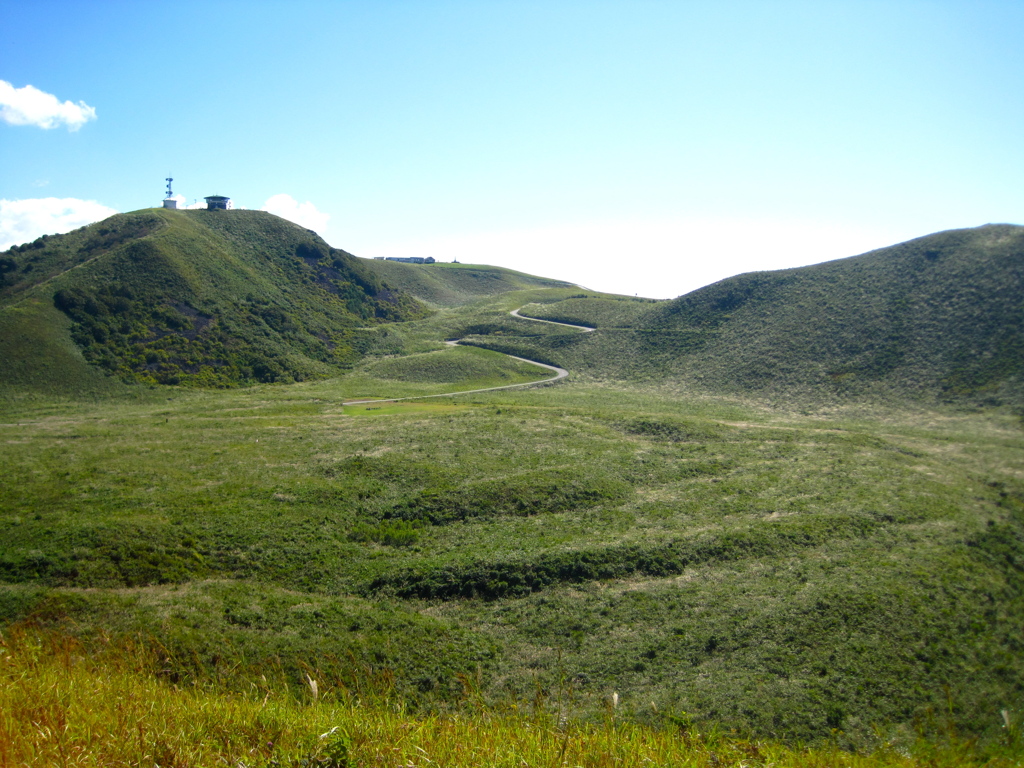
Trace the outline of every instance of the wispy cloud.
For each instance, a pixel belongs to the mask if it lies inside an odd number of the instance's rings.
[[[196,210],[201,209],[206,209],[206,201],[201,199],[196,199],[191,203],[187,203],[187,200],[184,195],[178,194],[173,197],[179,202],[179,208]]]
[[[176,201],[178,210],[179,209],[201,208],[206,206],[197,202],[188,205],[187,199],[183,194],[177,193],[168,198]]]
[[[19,89],[6,81],[0,79],[0,120],[12,125],[30,125],[46,129],[51,129],[65,124],[70,131],[76,131],[88,121],[96,119],[96,109],[80,101],[76,104],[70,101],[60,102],[56,96],[40,90],[29,84]]]
[[[287,219],[302,226],[322,234],[327,225],[330,215],[318,210],[313,203],[308,201],[301,204],[289,195],[285,194],[278,194],[269,198],[260,209]]]
[[[55,234],[64,233],[111,216],[118,212],[95,201],[66,198],[51,198],[12,200],[0,199],[0,250],[5,250],[14,245],[32,241],[44,234]]]

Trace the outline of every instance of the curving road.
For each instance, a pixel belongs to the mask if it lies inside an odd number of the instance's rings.
[[[569,372],[565,369],[543,363],[512,355],[506,355],[513,359],[553,371],[555,375],[547,379],[516,384],[430,395],[413,396],[397,398],[352,400],[342,402],[343,406],[373,403],[383,403],[444,397],[466,394],[488,392],[513,388],[520,388],[553,382],[567,377]],[[519,314],[521,308],[510,311],[510,315],[520,319],[563,326],[579,330],[583,332],[593,332],[595,328],[527,317]],[[444,343],[451,346],[456,346],[460,344],[460,340],[449,340]]]
[[[592,332],[596,330],[596,328],[565,323],[554,321],[528,317],[519,314],[520,309],[530,305],[524,305],[524,306],[510,312],[511,315],[520,319],[536,322],[545,323],[568,327],[580,330],[582,332]]]

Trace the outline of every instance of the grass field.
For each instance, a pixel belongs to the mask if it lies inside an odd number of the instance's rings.
[[[670,389],[569,384],[382,407],[341,405],[346,398],[367,394],[367,379],[232,391],[180,393],[159,402],[9,407],[0,426],[0,471],[4,473],[0,606],[7,622],[29,618],[93,642],[104,633],[144,635],[173,651],[180,680],[222,677],[245,689],[274,658],[295,686],[310,667],[344,678],[366,668],[388,669],[401,696],[429,712],[457,705],[464,675],[478,676],[485,701],[527,701],[571,686],[575,718],[598,719],[608,693],[618,691],[622,718],[663,726],[682,711],[702,727],[717,725],[764,737],[813,740],[841,732],[838,744],[868,748],[879,734],[905,745],[947,718],[965,732],[999,737],[1000,710],[1020,711],[1024,440],[1015,416],[919,410],[789,413],[729,398],[678,398]],[[377,395],[405,394],[424,383],[381,379]]]
[[[955,397],[939,397],[941,359],[914,349],[875,378],[827,374],[844,356],[764,321],[766,307],[791,322],[802,304],[848,293],[845,277],[873,262],[726,281],[676,303],[637,301],[478,265],[370,264],[256,229],[283,224],[214,219],[208,235],[248,269],[264,258],[260,294],[245,306],[268,311],[241,334],[262,350],[329,338],[327,314],[288,324],[341,264],[387,303],[392,289],[406,290],[402,322],[383,322],[371,301],[340,314],[350,353],[342,367],[291,359],[292,382],[217,389],[125,383],[93,366],[74,343],[75,317],[34,294],[24,264],[64,281],[67,253],[48,245],[19,252],[0,321],[0,350],[11,356],[0,395],[0,627],[1,765],[30,762],[288,765],[408,764],[583,765],[1010,765],[1022,755],[1019,726],[1024,710],[1024,434],[1008,346]],[[1016,232],[984,229],[873,257],[882,274],[907,260],[931,272],[885,288],[927,305],[922,284],[946,285],[935,264],[966,265],[951,244],[1005,267]],[[95,286],[68,303],[84,311],[91,297],[104,329],[135,299]],[[953,299],[892,331],[934,334],[969,304]],[[499,352],[569,368],[567,380],[489,392],[470,390],[542,382],[551,372]],[[965,322],[950,343],[997,343],[999,335]],[[591,333],[510,316],[519,307],[524,315],[598,328]],[[288,298],[274,293],[278,273],[301,281]],[[117,229],[86,251],[117,252]],[[1013,325],[1008,292],[997,301]],[[257,255],[262,237],[281,248]]]

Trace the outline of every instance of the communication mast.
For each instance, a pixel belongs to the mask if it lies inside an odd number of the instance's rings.
[[[173,178],[167,176],[166,180],[167,182],[167,195],[163,202],[163,207],[167,209],[177,209],[177,200],[172,198],[172,186]]]

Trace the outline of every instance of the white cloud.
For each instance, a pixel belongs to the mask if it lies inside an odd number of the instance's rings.
[[[61,234],[108,217],[118,212],[97,202],[70,198],[49,198],[13,200],[0,199],[0,250],[5,250],[15,245],[32,241],[44,234]]]
[[[88,121],[96,119],[96,110],[82,101],[75,104],[70,101],[61,102],[53,95],[42,91],[29,84],[19,89],[6,81],[0,79],[0,119],[11,125],[32,125],[45,129],[51,129],[61,125],[66,125],[70,131],[76,131]]]
[[[178,209],[185,209],[191,206],[187,205],[187,200],[184,195],[179,193],[173,195],[169,198],[164,199],[170,199],[176,201]]]
[[[300,204],[288,194],[278,194],[269,198],[260,209],[287,219],[295,223],[312,230],[322,235],[327,225],[330,215],[320,211],[309,201]]]

